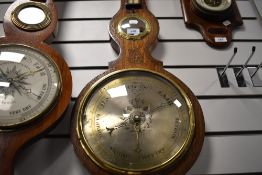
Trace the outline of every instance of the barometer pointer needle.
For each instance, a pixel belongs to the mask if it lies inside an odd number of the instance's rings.
[[[43,70],[45,69],[43,68],[39,69],[35,71],[32,71],[26,72],[22,74],[17,76],[16,78],[22,78],[27,76],[34,75],[34,74]]]

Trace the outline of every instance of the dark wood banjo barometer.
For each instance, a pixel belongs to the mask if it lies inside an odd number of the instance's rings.
[[[122,0],[120,9],[110,22],[110,34],[112,38],[112,45],[115,50],[120,52],[117,60],[109,64],[109,69],[105,72],[94,79],[83,89],[78,98],[75,107],[71,131],[72,139],[75,150],[78,156],[91,174],[107,175],[124,174],[161,174],[165,175],[170,174],[185,174],[191,167],[197,158],[201,150],[204,138],[204,121],[201,108],[196,98],[187,86],[172,74],[164,70],[162,62],[155,60],[150,53],[156,44],[159,30],[159,26],[157,20],[147,9],[145,0],[133,1]]]
[[[232,31],[234,28],[243,24],[242,18],[241,17],[235,0],[181,0],[184,18],[185,23],[187,27],[194,28],[200,31],[203,37],[207,44],[213,47],[220,48],[226,47],[231,43],[232,39]]]
[[[16,154],[27,143],[38,136],[58,122],[70,101],[72,88],[72,83],[71,74],[67,65],[61,56],[53,49],[44,42],[48,38],[51,36],[57,25],[57,13],[54,4],[52,0],[43,1],[17,0],[9,7],[5,15],[3,25],[5,33],[4,37],[0,38],[0,175],[9,175],[13,174],[13,168]]]

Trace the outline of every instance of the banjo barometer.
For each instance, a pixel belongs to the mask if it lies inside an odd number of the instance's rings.
[[[163,69],[162,62],[155,60],[150,53],[156,44],[159,28],[157,20],[147,9],[145,0],[136,1],[122,0],[120,9],[110,22],[110,35],[112,39],[112,46],[119,54],[118,60],[110,63],[108,71],[98,76],[89,83],[85,87],[80,94],[75,105],[72,123],[71,134],[75,152],[91,174],[107,175],[112,174],[151,174],[185,174],[191,167],[200,153],[204,138],[204,121],[201,108],[195,96],[186,85],[173,75]]]
[[[14,159],[18,151],[26,144],[34,138],[38,136],[58,122],[70,101],[72,85],[71,74],[67,65],[62,57],[53,49],[44,42],[44,41],[50,37],[56,28],[57,20],[57,13],[54,5],[53,0],[41,1],[17,0],[9,7],[5,15],[3,25],[5,33],[4,37],[0,38],[0,175],[9,175],[13,174]]]

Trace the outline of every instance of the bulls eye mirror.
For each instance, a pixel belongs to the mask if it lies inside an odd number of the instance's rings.
[[[18,28],[29,31],[38,31],[43,29],[47,27],[51,22],[51,14],[49,9],[46,5],[42,3],[33,2],[29,2],[19,6],[13,11],[11,19],[12,19],[12,21]]]
[[[18,19],[24,23],[27,24],[38,24],[44,21],[46,18],[45,12],[41,9],[37,7],[33,7],[34,6],[30,7],[26,7],[22,9],[18,13]]]

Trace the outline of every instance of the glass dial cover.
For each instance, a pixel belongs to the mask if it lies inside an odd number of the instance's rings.
[[[123,37],[127,39],[130,39],[137,40],[142,38],[150,32],[150,26],[148,22],[144,19],[142,17],[136,16],[127,16],[120,21],[118,25],[118,29],[117,29],[119,34]]]
[[[122,71],[115,74],[111,75],[99,83],[88,92],[85,96],[78,113],[78,129],[79,137],[86,152],[96,164],[113,172],[131,172],[135,174],[142,171],[154,171],[162,168],[176,161],[178,157],[185,153],[192,140],[194,129],[194,115],[192,111],[191,103],[181,88],[167,78],[157,73],[148,71],[138,70],[130,70],[128,71]]]
[[[55,63],[48,57],[37,50],[27,46],[11,44],[13,45],[0,45],[0,128],[13,127],[24,124],[43,115],[51,109],[59,94],[61,89],[61,75]]]
[[[223,12],[227,10],[231,7],[232,1],[233,0],[193,0],[193,4],[194,4],[198,7],[203,10],[207,10],[208,11],[217,13],[219,12]]]

